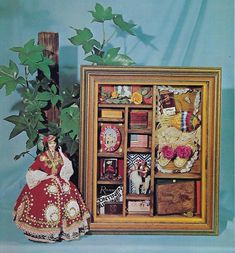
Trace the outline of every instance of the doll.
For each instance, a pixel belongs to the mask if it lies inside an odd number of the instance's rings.
[[[57,148],[56,136],[51,135],[43,137],[44,152],[38,155],[26,174],[26,183],[16,202],[13,213],[15,223],[24,233],[27,238],[34,241],[49,242],[54,242],[62,240],[68,240],[79,239],[80,235],[84,235],[88,230],[88,220],[90,216],[80,193],[74,184],[69,181],[73,173],[72,163],[63,153],[60,147]]]

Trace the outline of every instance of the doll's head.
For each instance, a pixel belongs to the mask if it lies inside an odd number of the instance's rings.
[[[57,136],[51,135],[47,135],[49,136],[45,136],[43,139],[43,143],[44,149],[45,151],[50,149],[51,151],[51,149],[54,150],[52,149],[57,150],[58,148],[58,141],[56,137]]]

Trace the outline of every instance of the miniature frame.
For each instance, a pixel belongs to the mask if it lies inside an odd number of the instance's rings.
[[[108,158],[103,160],[103,174],[105,178],[112,180],[117,177],[118,173],[118,168],[117,159],[115,158]]]
[[[219,171],[220,135],[221,68],[215,68],[115,67],[81,66],[81,123],[79,178],[80,189],[85,199],[92,216],[90,226],[91,232],[98,233],[129,233],[180,234],[201,234],[214,235],[218,234]],[[110,162],[121,174],[117,180],[112,180],[117,174],[107,175],[107,169]],[[114,133],[111,148],[105,135],[110,128]],[[101,181],[98,172],[102,169],[105,176]],[[111,189],[109,194],[99,190],[105,188]],[[133,137],[138,137],[137,142]]]

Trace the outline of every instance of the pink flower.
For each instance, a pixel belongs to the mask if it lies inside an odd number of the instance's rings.
[[[180,158],[188,159],[192,154],[192,150],[190,146],[178,146],[175,150],[177,156]]]
[[[164,145],[161,149],[161,151],[163,155],[163,157],[169,160],[173,159],[175,155],[175,150],[171,147],[166,145],[165,147]]]

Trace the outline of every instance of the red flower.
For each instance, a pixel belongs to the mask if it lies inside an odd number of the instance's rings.
[[[169,160],[173,159],[175,155],[175,150],[171,147],[166,145],[165,147],[164,145],[161,149],[161,151],[163,155],[163,157]]]
[[[190,146],[178,146],[175,151],[177,156],[180,158],[188,159],[192,154],[192,150]]]

